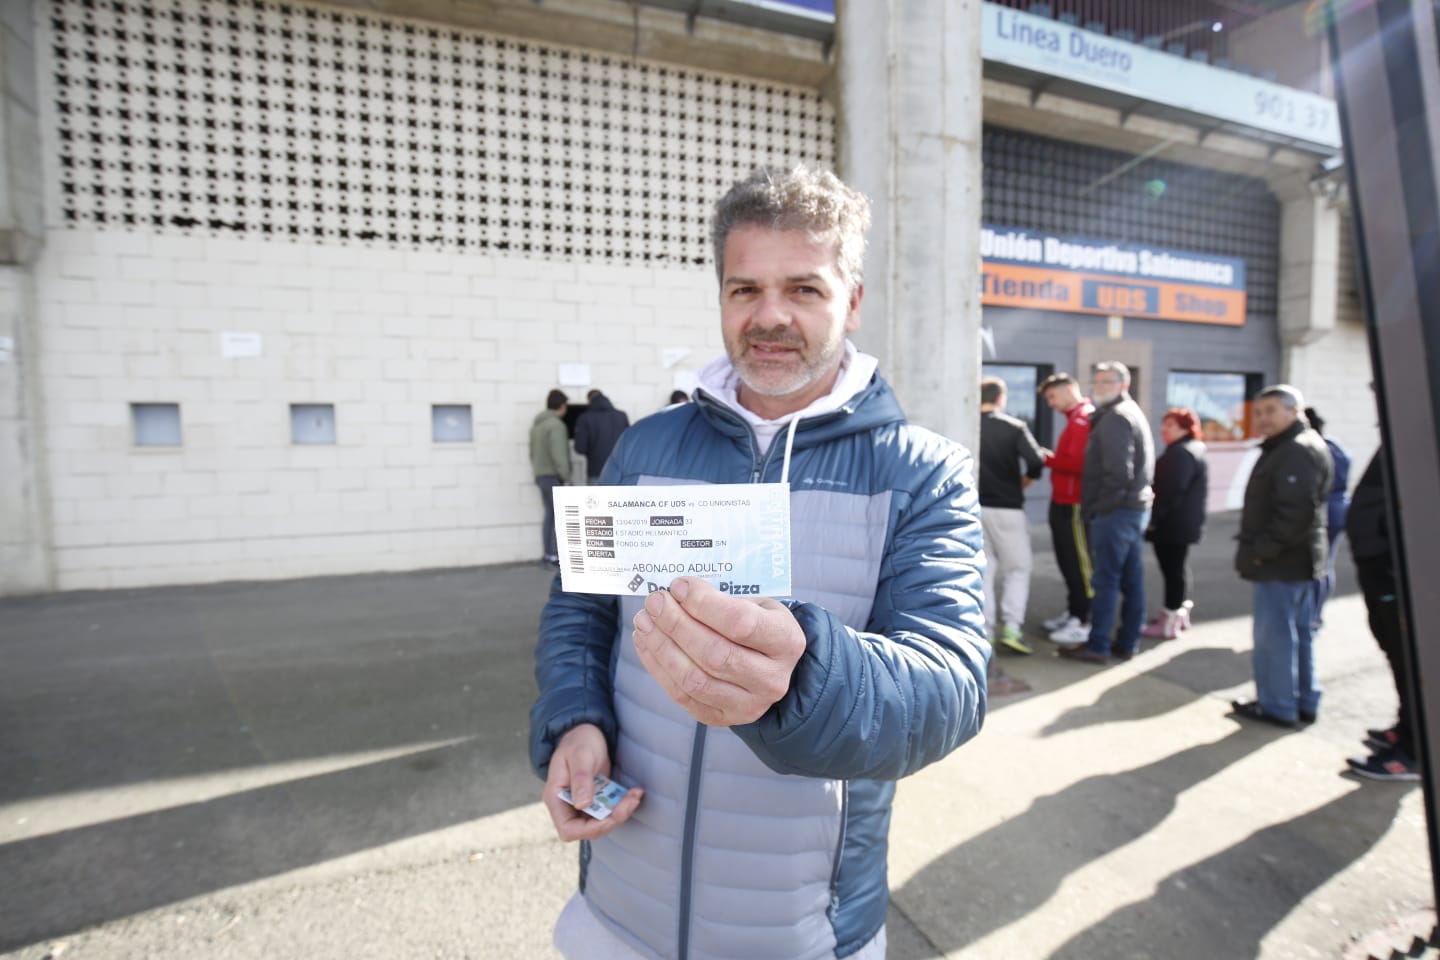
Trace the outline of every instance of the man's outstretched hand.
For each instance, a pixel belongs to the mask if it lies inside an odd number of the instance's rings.
[[[582,724],[567,731],[558,743],[552,755],[542,796],[542,800],[554,823],[558,835],[563,841],[589,840],[605,835],[626,821],[635,811],[643,797],[643,790],[637,787],[629,789],[609,817],[603,820],[594,819],[579,809],[589,805],[594,798],[594,778],[597,774],[609,776],[611,763],[603,732],[592,724]],[[568,787],[578,808],[561,798],[560,791]]]
[[[681,576],[668,589],[652,593],[634,619],[634,642],[641,661],[673,700],[700,722],[714,726],[730,726],[754,722],[789,691],[792,671],[806,648],[806,637],[788,608],[768,597],[754,600],[723,594],[703,580]]]

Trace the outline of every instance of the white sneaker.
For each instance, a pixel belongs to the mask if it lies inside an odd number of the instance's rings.
[[[1043,628],[1048,632],[1053,632],[1060,629],[1068,624],[1074,618],[1065,610],[1058,615],[1042,622]]]
[[[1079,619],[1067,614],[1064,618],[1060,619],[1053,624],[1047,621],[1045,626],[1048,634],[1053,634],[1060,631],[1065,630],[1080,622]]]
[[[1050,640],[1060,646],[1077,646],[1088,642],[1091,629],[1089,625],[1082,623],[1078,618],[1068,617],[1066,625],[1050,633]]]

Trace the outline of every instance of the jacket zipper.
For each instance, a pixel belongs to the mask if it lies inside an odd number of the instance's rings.
[[[679,918],[677,940],[677,960],[685,960],[688,956],[688,944],[691,919],[690,915],[693,892],[693,863],[696,821],[698,817],[698,798],[704,749],[708,728],[703,724],[696,722],[692,748],[686,810],[682,839],[681,883],[679,902]]]
[[[697,721],[692,746],[686,810],[682,838],[681,884],[678,909],[677,960],[687,960],[688,956],[693,894],[693,865],[696,822],[698,818],[698,799],[704,750],[708,728]],[[759,458],[753,429],[746,423],[752,459],[751,483],[758,483],[764,469],[764,458]]]
[[[830,918],[833,926],[834,919],[838,914],[840,906],[838,896],[838,883],[842,865],[842,857],[845,845],[848,820],[849,790],[849,781],[841,780],[842,797],[839,828],[830,883]]]
[[[686,811],[682,836],[681,885],[678,905],[677,960],[687,960],[689,953],[689,940],[693,894],[693,865],[700,784],[704,750],[708,729],[704,724],[696,722],[692,745]],[[745,423],[752,459],[751,483],[759,483],[769,456],[759,457],[753,428]]]
[[[691,755],[686,811],[682,839],[681,884],[678,907],[677,960],[687,960],[693,895],[693,864],[696,822],[698,818],[698,797],[705,743],[708,729],[704,724],[696,723]],[[773,457],[776,443],[772,441],[770,448],[763,457],[759,457],[753,428],[744,423],[748,433],[752,460],[751,483],[759,483],[769,462]],[[848,784],[846,784],[842,810],[840,841],[837,847],[831,882],[833,905],[840,868],[840,854],[843,849],[845,825],[845,808],[848,804]],[[834,412],[848,414],[854,409],[847,405]]]

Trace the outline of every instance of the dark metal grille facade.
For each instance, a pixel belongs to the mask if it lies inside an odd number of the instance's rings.
[[[618,263],[708,264],[708,215],[716,195],[758,165],[832,164],[834,110],[814,91],[401,20],[260,0],[56,0],[44,8],[58,169],[52,208],[63,225],[409,248],[433,248]]]
[[[1247,311],[1251,316],[1274,317],[1277,313],[1280,204],[1263,180],[1051,139],[997,127],[985,127],[983,142],[983,218],[986,223],[1127,243],[1146,244],[1199,253],[1242,258],[1246,261]]]

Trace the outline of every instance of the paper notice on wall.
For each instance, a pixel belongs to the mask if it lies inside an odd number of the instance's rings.
[[[672,369],[687,357],[691,352],[689,348],[667,348],[662,351],[662,364],[667,369]]]
[[[591,372],[589,364],[558,364],[557,377],[559,385],[563,387],[588,387],[591,383]]]
[[[263,342],[261,333],[225,331],[220,334],[222,356],[227,358],[258,357],[262,355]]]

